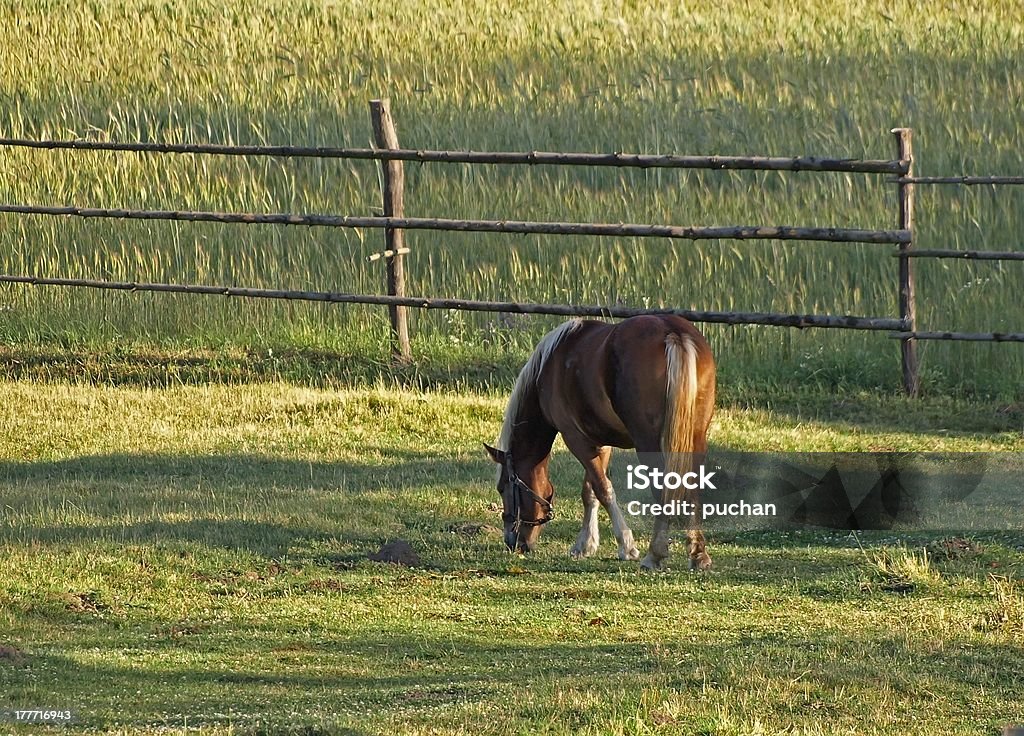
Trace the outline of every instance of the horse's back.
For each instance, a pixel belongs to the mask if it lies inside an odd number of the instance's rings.
[[[545,414],[558,432],[576,431],[593,440],[595,444],[649,450],[657,448],[664,420],[666,391],[668,384],[666,346],[671,337],[691,340],[698,356],[698,375],[706,394],[709,383],[712,402],[714,393],[714,366],[709,347],[702,335],[689,321],[674,315],[643,315],[613,324],[583,319],[554,351],[543,373],[541,389]]]

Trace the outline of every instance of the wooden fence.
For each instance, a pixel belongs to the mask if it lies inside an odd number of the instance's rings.
[[[904,391],[913,396],[919,391],[916,340],[947,340],[1024,342],[1024,333],[972,333],[917,331],[913,260],[922,257],[976,260],[1024,260],[1024,252],[914,250],[914,186],[924,184],[1024,184],[1024,177],[914,177],[911,130],[895,128],[896,158],[889,160],[861,160],[807,157],[694,156],[541,152],[486,152],[401,149],[387,100],[372,100],[370,109],[376,147],[371,149],[314,147],[35,140],[0,138],[0,146],[93,151],[122,151],[139,153],[360,159],[380,161],[382,169],[383,217],[111,209],[0,204],[0,213],[30,215],[383,229],[385,235],[380,257],[386,262],[386,294],[378,295],[181,284],[122,282],[88,279],[44,278],[23,274],[0,274],[0,283],[260,298],[385,305],[389,308],[394,358],[408,361],[410,353],[406,308],[417,308],[620,318],[644,314],[677,314],[696,322],[887,331],[901,342]],[[519,303],[408,296],[405,292],[403,231],[417,229],[472,232],[650,237],[672,239],[758,239],[851,242],[897,245],[893,256],[899,258],[899,316],[895,318],[839,315],[723,312],[670,309],[645,309],[617,306]],[[670,225],[472,220],[408,217],[404,213],[403,162],[689,169],[836,172],[894,176],[899,203],[895,229],[865,229],[774,226],[695,227]]]

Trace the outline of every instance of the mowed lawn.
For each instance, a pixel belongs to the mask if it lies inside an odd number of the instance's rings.
[[[311,389],[285,383],[134,388],[9,381],[0,386],[0,708],[72,709],[78,730],[123,733],[324,733],[995,734],[1004,724],[1024,721],[1024,537],[980,535],[953,546],[940,537],[807,532],[721,535],[711,538],[714,570],[691,575],[679,559],[667,574],[640,574],[635,563],[619,563],[608,530],[597,558],[575,563],[565,554],[578,529],[578,468],[561,448],[554,467],[559,509],[536,555],[526,559],[505,553],[498,534],[492,468],[478,443],[497,434],[503,397],[389,388]],[[712,442],[719,448],[1023,450],[1020,407],[864,395],[744,402],[724,398]],[[396,539],[407,540],[421,559],[413,568],[371,561],[366,556]]]

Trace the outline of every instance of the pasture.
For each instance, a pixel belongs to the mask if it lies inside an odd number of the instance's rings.
[[[502,545],[493,470],[480,442],[494,440],[515,371],[555,319],[412,313],[414,362],[389,364],[385,309],[0,286],[0,732],[50,732],[11,721],[8,708],[73,710],[72,732],[130,734],[715,734],[987,734],[1024,719],[1024,537],[1001,532],[710,532],[714,570],[690,575],[677,549],[668,573],[646,574],[616,559],[605,516],[599,555],[579,562],[566,556],[578,529],[580,468],[559,443],[551,466],[559,510],[531,557],[512,556]],[[732,0],[701,7],[576,0],[560,3],[299,1],[201,3],[195,0],[59,3],[33,0],[0,9],[0,136],[366,147],[371,137],[367,100],[389,96],[403,147],[428,148],[893,158],[892,126],[915,129],[916,174],[1019,174],[1024,25],[1015,1],[979,0],[956,8],[875,0],[762,3]],[[1024,452],[1020,345],[921,344],[923,398],[899,397],[898,343],[878,333],[707,326],[721,387],[710,451]],[[410,295],[727,310],[896,316],[896,262],[888,245],[705,242],[407,232]],[[895,187],[885,179],[846,175],[405,165],[407,215],[709,225],[893,227]],[[0,273],[382,293],[380,232],[0,216]],[[0,147],[0,201],[19,204],[372,215],[380,205],[377,163],[37,151]],[[918,328],[1018,332],[1024,325],[1020,263],[918,262]],[[919,187],[915,233],[920,248],[1020,248],[1024,189]],[[405,566],[367,558],[393,540],[406,540],[419,559]]]
[[[1018,173],[1024,25],[1015,2],[988,0],[949,9],[874,0],[770,4],[731,0],[698,10],[600,2],[520,3],[513,9],[473,0],[436,6],[417,0],[387,4],[272,1],[258,8],[233,0],[214,8],[192,1],[85,3],[65,13],[40,0],[3,11],[0,128],[9,136],[201,142],[366,146],[371,137],[367,100],[390,96],[401,143],[410,147],[892,158],[891,127],[913,127],[918,174]],[[895,316],[897,264],[889,246],[779,243],[668,243],[625,238],[519,237],[409,232],[408,292],[414,295],[759,311]],[[752,224],[894,227],[894,187],[880,178],[770,173],[578,170],[407,165],[406,210],[409,215],[714,225]],[[384,267],[366,258],[381,249],[380,233],[176,223],[89,222],[4,216],[0,237],[0,271],[37,275],[381,292]],[[375,163],[0,150],[0,191],[5,201],[86,206],[372,214],[380,204]],[[387,326],[384,310],[4,288],[0,339],[49,345],[185,348],[215,346],[378,351]],[[882,336],[714,327],[708,330],[722,364],[734,377],[887,388],[897,385],[896,345]],[[1019,331],[1024,270],[1017,263],[918,262],[919,328]],[[917,245],[923,248],[1016,248],[1020,239],[1021,188],[918,188]],[[1018,395],[1024,359],[1016,346],[922,344],[924,390],[986,396]],[[543,320],[503,321],[457,314],[413,315],[414,348],[420,356],[484,350],[520,356],[553,323]]]
[[[0,690],[9,706],[73,708],[80,730],[130,734],[199,732],[208,734],[507,733],[879,734],[992,733],[1003,724],[1022,720],[1019,673],[1024,665],[1024,556],[1019,535],[975,535],[966,550],[948,555],[943,536],[882,533],[753,533],[710,536],[715,570],[689,575],[682,557],[666,574],[640,574],[635,563],[617,562],[605,520],[599,556],[576,563],[565,555],[578,529],[578,467],[563,448],[556,452],[553,474],[560,510],[531,558],[508,555],[501,543],[492,468],[478,441],[494,437],[505,399],[491,392],[421,391],[397,386],[308,388],[285,382],[103,385],[7,378],[3,384],[0,532]],[[712,448],[1022,450],[1020,408],[953,401],[790,393],[758,408],[753,397],[727,392],[712,434]],[[421,559],[414,568],[371,562],[366,555],[395,538],[409,541]]]

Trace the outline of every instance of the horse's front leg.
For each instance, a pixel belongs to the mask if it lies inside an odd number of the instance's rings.
[[[575,559],[587,558],[597,551],[600,540],[598,518],[598,503],[597,498],[589,481],[585,480],[582,489],[583,515],[582,528],[570,552],[570,556]]]
[[[595,486],[595,494],[609,515],[614,534],[618,542],[618,555],[620,560],[640,560],[640,553],[635,543],[633,533],[629,528],[618,504],[615,492],[609,479],[605,475],[599,491]]]
[[[594,447],[585,441],[563,435],[567,445],[584,467],[587,481],[600,504],[604,507],[609,516],[614,534],[618,543],[618,557],[623,560],[640,560],[640,554],[636,546],[633,534],[626,523],[623,513],[619,507],[613,486],[606,474],[611,455],[611,447]]]

